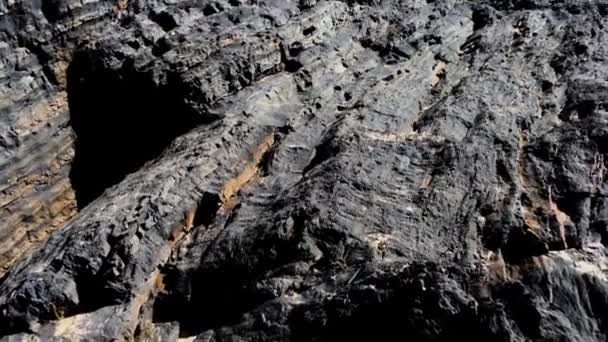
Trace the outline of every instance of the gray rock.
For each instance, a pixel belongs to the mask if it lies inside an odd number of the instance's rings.
[[[118,340],[273,341],[371,340],[606,341],[608,328],[608,223],[606,75],[607,4],[602,1],[284,1],[65,1],[0,3],[1,92],[7,100],[2,115],[0,178],[6,181],[1,215],[12,220],[0,229],[0,248],[22,250],[21,255],[6,254],[6,274],[0,282],[0,332],[6,340]],[[33,152],[55,136],[74,152],[32,191],[17,174],[49,169],[58,148]],[[36,211],[68,201],[74,211],[25,220],[27,204]],[[37,116],[29,109],[62,93],[67,106]],[[66,200],[51,190],[66,182],[74,197]],[[40,239],[23,243],[16,237],[45,230]],[[38,131],[22,129],[29,121],[48,123]]]

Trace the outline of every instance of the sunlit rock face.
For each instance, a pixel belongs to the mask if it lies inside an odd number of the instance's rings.
[[[210,1],[0,0],[0,336],[5,341],[58,340],[131,341],[387,341],[605,341],[608,337],[608,165],[608,3],[602,0],[567,1],[229,0]]]

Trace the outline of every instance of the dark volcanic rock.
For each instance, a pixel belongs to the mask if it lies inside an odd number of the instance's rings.
[[[0,246],[2,269],[8,271],[0,282],[0,333],[8,341],[32,340],[281,341],[385,340],[440,341],[606,341],[608,337],[608,189],[607,184],[608,104],[608,4],[600,0],[570,1],[396,1],[306,1],[298,0],[216,1],[0,1],[0,155],[1,205]]]

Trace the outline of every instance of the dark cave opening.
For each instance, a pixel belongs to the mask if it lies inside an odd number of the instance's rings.
[[[127,175],[137,170],[147,162],[158,156],[174,139],[202,122],[202,117],[193,112],[184,110],[180,97],[180,91],[167,86],[158,86],[149,73],[138,71],[128,62],[124,62],[121,68],[115,69],[108,68],[103,59],[97,51],[80,51],[74,57],[67,71],[68,87],[68,96],[71,124],[76,136],[74,161],[69,176],[76,195],[76,199],[79,209],[84,207],[103,193],[105,189],[118,183]]]

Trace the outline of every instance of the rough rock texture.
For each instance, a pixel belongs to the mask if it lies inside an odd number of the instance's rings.
[[[0,191],[0,267],[8,271],[0,282],[0,333],[5,340],[278,341],[392,340],[431,341],[608,341],[608,185],[606,181],[608,144],[608,2],[600,0],[431,1],[365,0],[333,1],[299,0],[162,1],[126,0],[0,0]]]

